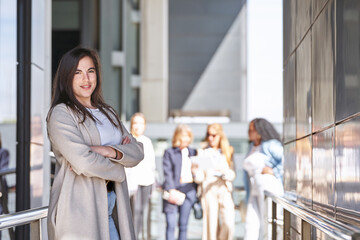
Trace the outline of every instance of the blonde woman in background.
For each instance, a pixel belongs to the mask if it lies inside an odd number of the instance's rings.
[[[144,210],[148,208],[151,196],[153,184],[155,183],[155,172],[156,166],[154,149],[152,144],[151,139],[143,135],[145,131],[146,125],[146,121],[145,117],[142,113],[138,112],[133,115],[130,122],[131,123],[130,130],[131,134],[135,137],[137,141],[143,143],[144,153],[144,158],[136,167],[130,168],[126,168],[127,179],[131,200],[133,214],[135,233],[139,240],[140,239],[139,234],[142,232],[144,219]]]
[[[166,240],[173,240],[174,238],[176,224],[178,223],[179,229],[179,240],[187,240],[187,229],[188,221],[192,206],[193,206],[196,200],[196,187],[193,181],[191,169],[191,161],[190,156],[196,155],[196,150],[189,147],[190,143],[192,142],[193,136],[191,129],[186,125],[179,125],[176,129],[172,141],[172,147],[166,150],[164,154],[163,161],[164,180],[163,187],[164,190],[169,192],[170,196],[167,200],[163,200],[163,211],[166,215]],[[177,190],[187,195],[186,196],[184,201],[181,206],[176,205],[176,194]],[[176,222],[177,213],[179,213],[179,220]]]
[[[233,163],[232,159],[233,155],[233,148],[230,144],[223,130],[222,125],[215,123],[208,126],[206,137],[207,146],[203,151],[199,151],[199,156],[201,156],[212,164],[205,169],[202,169],[195,164],[193,166],[193,173],[195,182],[199,184],[200,188],[201,196],[200,198],[203,209],[203,229],[202,240],[231,240],[233,239],[235,219],[234,204],[232,198],[232,182],[235,178],[235,173],[233,169]]]

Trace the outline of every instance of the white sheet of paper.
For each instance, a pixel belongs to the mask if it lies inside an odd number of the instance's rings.
[[[228,167],[225,156],[223,155],[218,151],[211,148],[209,148],[202,151],[201,150],[197,156],[195,156],[191,157],[192,163],[197,164],[200,169],[204,170],[211,169],[216,169],[214,170],[221,169],[227,169]]]

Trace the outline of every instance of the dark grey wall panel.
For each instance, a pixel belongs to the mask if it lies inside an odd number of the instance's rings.
[[[324,215],[345,223],[360,226],[360,196],[359,192],[360,180],[360,46],[360,2],[356,0],[341,1],[329,0],[295,0],[296,17],[291,10],[292,0],[284,1],[284,40],[284,55],[290,54],[284,64],[284,129],[283,136],[285,140],[284,151],[284,185],[287,196],[301,204]],[[313,229],[313,238],[326,239],[325,235]],[[295,30],[297,45],[295,51],[288,50],[293,44],[293,34]],[[292,139],[294,129],[290,127],[291,122],[296,123],[297,131],[296,137]],[[291,226],[298,231],[298,223],[296,219],[291,219]],[[294,231],[290,237],[295,239],[299,235]],[[292,119],[293,108],[297,115]],[[294,169],[294,157],[296,157],[296,169]],[[291,22],[296,18],[296,26]]]
[[[211,0],[184,0],[180,1],[176,0],[170,0],[169,3],[169,109],[181,109],[215,52],[244,5],[246,1],[232,0],[223,1]],[[219,79],[220,82],[228,81],[228,79]]]
[[[287,61],[291,53],[291,52],[295,50],[295,34],[296,12],[296,0],[285,0],[287,1],[283,1],[283,58],[284,64],[287,64]]]
[[[312,28],[312,65],[313,103],[313,113],[312,111],[313,119],[313,131],[317,131],[334,123],[334,107],[333,102],[334,96],[333,92],[334,80],[335,41],[334,14],[334,6],[333,2],[330,2],[314,24]]]
[[[330,2],[334,1],[332,0],[313,0],[312,15],[312,20],[315,21],[315,20],[320,13],[322,9],[323,11],[324,6]],[[296,1],[299,2],[303,0],[301,0]]]
[[[336,11],[337,20],[336,24],[337,28],[337,43],[336,74],[336,121],[339,121],[347,117],[360,111],[360,44],[359,46],[360,38],[360,2],[356,0],[349,0],[347,1],[337,1]]]
[[[284,68],[283,87],[283,94],[284,102],[283,107],[284,107],[283,111],[284,117],[284,135],[283,133],[284,142],[295,140],[296,136],[296,125],[295,112],[296,104],[294,96],[296,96],[295,93],[295,55],[292,55]]]
[[[309,29],[312,22],[311,20],[312,12],[312,4],[313,0],[302,0],[301,1],[297,1],[296,12],[296,30],[295,28],[296,34],[296,45],[298,45],[300,41],[305,35],[306,33]],[[314,1],[318,1],[316,0],[314,0]]]
[[[311,106],[312,101],[311,74],[311,31],[306,36],[301,45],[297,48],[296,55],[296,127],[297,125],[296,133],[296,137],[299,138],[307,135],[311,133],[311,115],[312,111]]]

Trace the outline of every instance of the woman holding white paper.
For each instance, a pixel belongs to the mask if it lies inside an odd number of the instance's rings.
[[[233,153],[233,148],[230,144],[220,124],[215,123],[208,126],[206,137],[207,146],[203,151],[199,151],[199,157],[208,160],[209,164],[204,164],[204,168],[200,166],[193,165],[193,173],[195,182],[199,184],[201,193],[201,202],[203,209],[203,227],[202,240],[215,240],[219,239],[224,240],[233,240],[235,215],[234,208],[234,204],[232,198],[232,182],[235,177],[235,173],[233,169],[233,163],[232,159]]]
[[[196,155],[196,150],[189,147],[190,143],[192,142],[193,136],[191,129],[186,125],[179,125],[176,129],[172,141],[172,147],[165,151],[163,159],[164,180],[163,189],[165,194],[163,196],[163,211],[166,215],[166,239],[170,240],[174,239],[174,234],[177,221],[176,220],[177,213],[179,213],[179,218],[178,222],[179,230],[179,240],[187,240],[187,225],[192,206],[193,206],[196,200],[196,188],[192,177],[190,156]],[[185,199],[180,201],[178,196],[183,196],[185,193]]]
[[[244,178],[246,192],[247,210],[245,222],[245,228],[246,230],[244,240],[254,240],[263,239],[263,227],[262,220],[264,213],[264,189],[278,195],[283,195],[282,174],[282,169],[283,147],[279,135],[271,123],[261,117],[250,121],[248,134],[250,143],[249,151],[243,163],[244,172],[245,180]]]

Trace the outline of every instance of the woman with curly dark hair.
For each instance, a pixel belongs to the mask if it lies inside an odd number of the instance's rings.
[[[244,178],[246,193],[247,211],[245,223],[245,227],[246,231],[244,240],[253,240],[262,239],[262,219],[264,208],[264,190],[272,192],[275,194],[282,195],[283,193],[282,179],[283,175],[283,147],[279,135],[272,124],[265,119],[261,118],[256,118],[250,122],[248,132],[250,145],[248,153],[243,163],[244,171]]]

